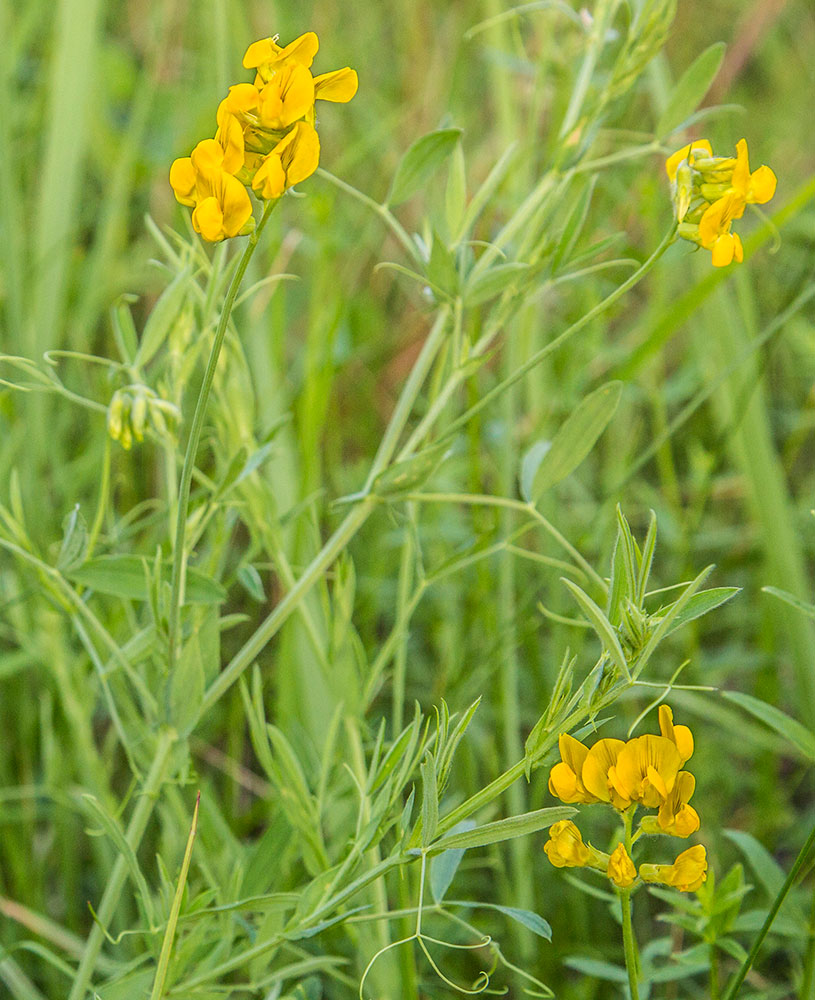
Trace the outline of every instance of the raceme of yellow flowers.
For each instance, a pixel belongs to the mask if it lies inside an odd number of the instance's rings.
[[[630,830],[634,813],[640,807],[656,811],[656,815],[644,815],[628,843],[629,849],[643,835],[663,834],[686,838],[699,829],[699,815],[689,803],[695,788],[695,778],[684,766],[694,751],[693,737],[688,726],[674,725],[672,711],[666,704],[659,707],[660,735],[647,734],[628,740],[602,739],[589,747],[564,732],[559,738],[561,760],[550,771],[549,788],[552,794],[568,804],[605,803],[627,816],[626,828]],[[619,888],[627,889],[639,882],[661,883],[685,891],[695,891],[706,880],[707,864],[705,847],[697,845],[685,850],[669,865],[641,864],[638,872],[625,844],[620,842],[610,855],[585,843],[577,826],[570,819],[553,824],[544,850],[555,867],[589,867],[602,872]]]
[[[776,187],[776,176],[770,167],[764,165],[750,172],[747,142],[742,138],[737,144],[736,158],[714,157],[709,140],[698,139],[678,150],[666,162],[666,171],[669,178],[679,236],[711,251],[713,265],[719,267],[743,261],[743,247],[738,234],[730,232],[732,220],[741,218],[747,204],[764,204],[773,197]]]
[[[193,208],[193,228],[210,243],[251,232],[255,226],[248,187],[262,200],[278,199],[289,188],[311,176],[319,165],[320,145],[316,129],[315,100],[345,103],[351,100],[358,89],[357,73],[348,67],[313,77],[311,67],[319,46],[317,35],[309,31],[282,48],[273,37],[250,44],[243,59],[243,67],[256,70],[254,82],[235,84],[218,108],[216,136],[200,141],[189,156],[175,160],[170,169],[170,182],[179,203]]]

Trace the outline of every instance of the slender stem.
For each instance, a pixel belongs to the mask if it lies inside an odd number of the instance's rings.
[[[110,922],[112,918],[128,873],[128,864],[121,853],[115,862],[96,914],[96,921],[86,943],[68,1000],[84,1000],[89,989],[94,969]],[[171,729],[164,729],[160,732],[153,761],[125,834],[126,843],[135,851],[140,843],[153,809],[156,797],[166,778],[176,734]]]
[[[631,898],[632,887],[619,890],[621,909],[624,953],[626,966],[628,974],[631,1000],[639,1000],[638,982],[639,978],[639,963],[636,940],[633,932]],[[633,845],[632,828],[636,805],[632,805],[623,813],[624,827],[624,846],[630,858]]]
[[[624,952],[630,990],[631,1000],[639,1000],[636,945],[633,931],[631,909],[631,889],[626,889],[619,892],[621,907]]]
[[[815,826],[813,828],[775,899],[760,930],[754,940],[752,946],[739,971],[730,984],[724,994],[722,1000],[734,1000],[756,957],[787,895],[792,887],[812,848],[815,843]]]
[[[323,168],[318,168],[317,174],[325,179],[366,206],[382,219],[414,262],[422,263],[416,245],[387,206],[376,201]]]
[[[808,930],[808,938],[800,994],[800,1000],[815,1000],[815,893],[813,893]]]
[[[423,493],[407,494],[406,499],[416,502],[443,502],[502,507],[520,511],[533,519],[563,547],[573,559],[594,581],[603,593],[607,593],[608,585],[581,554],[537,509],[534,505],[508,497],[496,496],[485,494],[447,493]]]
[[[409,375],[382,439],[369,472],[363,492],[368,492],[377,476],[383,471],[392,457],[421,388],[444,340],[450,311],[448,306],[443,306],[438,313],[436,320]]]
[[[444,306],[440,311],[417,360],[405,384],[375,457],[358,505],[352,509],[285,596],[236,654],[205,692],[200,715],[207,712],[261,652],[332,563],[348,544],[370,515],[378,501],[368,493],[377,476],[388,465],[426,377],[446,333],[449,310]]]
[[[185,454],[177,505],[175,538],[174,542],[168,629],[168,671],[172,671],[178,653],[180,613],[186,565],[185,542],[191,482],[206,411],[218,361],[228,325],[234,301],[264,226],[280,199],[267,201],[261,220],[250,237],[229,285],[194,412]]]

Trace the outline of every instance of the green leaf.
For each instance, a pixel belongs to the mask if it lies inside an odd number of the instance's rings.
[[[56,566],[63,573],[82,564],[86,556],[88,548],[88,533],[86,521],[80,510],[80,505],[76,504],[73,509],[63,520],[63,538]]]
[[[198,630],[195,630],[189,637],[183,646],[177,663],[170,678],[169,693],[169,702],[170,720],[182,738],[187,736],[193,729],[198,719],[205,688],[205,674]]]
[[[236,575],[239,582],[249,595],[258,603],[262,603],[266,600],[266,596],[263,585],[262,580],[258,571],[252,564],[245,564],[239,568]]]
[[[723,830],[724,835],[734,843],[740,850],[771,898],[775,898],[780,892],[784,884],[786,876],[783,870],[764,846],[754,837],[745,831],[737,830]]]
[[[145,570],[146,562],[144,558],[136,555],[109,555],[94,558],[66,574],[74,582],[98,592],[133,600],[145,601],[148,597],[148,582]],[[186,574],[185,603],[220,603],[226,599],[226,591],[216,580],[194,569],[188,569]]]
[[[591,623],[603,646],[604,650],[608,652],[624,677],[629,678],[630,674],[628,665],[624,652],[614,629],[599,607],[584,591],[571,581],[562,576],[562,581],[570,591]]]
[[[429,751],[420,766],[423,788],[422,817],[422,844],[424,848],[430,844],[435,834],[438,824],[438,797],[436,767],[435,759]]]
[[[126,839],[117,820],[95,796],[89,793],[82,793],[82,799],[90,814],[101,823],[105,832],[109,836],[118,852],[122,855],[151,925],[155,922],[153,907],[153,900],[146,880],[140,868],[135,852]]]
[[[448,233],[452,242],[456,243],[460,235],[466,204],[466,168],[462,146],[460,142],[455,145],[449,170],[445,196],[445,220]]]
[[[601,960],[572,956],[564,959],[564,965],[588,976],[608,981],[623,983],[628,983],[628,972],[623,968]]]
[[[724,56],[726,46],[722,41],[710,46],[692,63],[679,80],[667,105],[661,115],[656,127],[656,136],[665,137],[678,129],[695,110],[704,97],[718,72]]]
[[[795,608],[811,619],[815,619],[815,605],[809,603],[804,601],[792,594],[781,589],[770,586],[764,586],[762,591],[776,597]]]
[[[737,704],[786,739],[800,751],[802,755],[811,761],[815,762],[815,735],[803,725],[777,708],[752,696],[740,692],[730,691],[723,691],[722,696],[728,700]]]
[[[570,475],[586,457],[616,411],[624,385],[618,381],[612,381],[594,391],[579,404],[554,436],[551,447],[542,460],[535,475],[532,492],[533,497],[537,499],[547,490]]]
[[[431,859],[429,874],[429,881],[432,896],[436,903],[441,903],[453,879],[465,852],[464,847],[445,851]],[[476,825],[474,821],[467,819],[454,826],[450,833],[472,830]]]
[[[375,478],[371,492],[380,497],[390,499],[412,492],[423,485],[443,461],[450,446],[444,443],[438,443],[404,460],[391,465]]]
[[[459,140],[462,130],[457,128],[449,128],[432,131],[414,142],[402,158],[397,168],[386,203],[390,205],[397,205],[407,200],[419,191],[425,185],[432,175],[451,154]]]
[[[518,908],[480,901],[461,901],[457,900],[448,902],[448,907],[457,906],[473,909],[491,909],[506,915],[537,935],[551,942],[552,928],[546,920],[534,912]]]
[[[554,823],[572,816],[577,811],[567,806],[546,808],[488,823],[470,830],[457,833],[448,832],[432,845],[431,851],[434,855],[442,851],[459,848],[467,849],[499,842],[527,835],[549,827]]]
[[[147,320],[134,363],[134,367],[143,367],[150,361],[167,339],[171,327],[178,315],[188,294],[191,273],[185,267],[164,291],[155,304]]]
[[[519,480],[520,491],[523,498],[528,504],[533,502],[532,495],[534,479],[541,462],[552,446],[550,440],[539,440],[532,444],[523,456]]]
[[[489,300],[504,292],[515,283],[519,288],[531,265],[523,262],[510,262],[491,266],[486,272],[481,273],[466,285],[463,295],[464,304],[469,307],[473,307]]]
[[[427,275],[430,283],[444,292],[453,297],[457,294],[458,286],[458,273],[454,255],[434,229],[430,257],[427,268]]]
[[[741,588],[735,587],[724,587],[720,588],[714,588],[698,593],[691,597],[682,610],[674,619],[671,625],[665,634],[667,635],[688,622],[703,615],[729,601],[735,594],[739,593]]]

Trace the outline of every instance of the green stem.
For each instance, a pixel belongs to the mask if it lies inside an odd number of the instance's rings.
[[[628,975],[631,1000],[639,1000],[636,943],[633,931],[631,909],[631,889],[620,891],[624,954]]]
[[[112,918],[128,873],[128,864],[121,853],[115,863],[96,913],[96,921],[86,943],[68,1000],[84,1000],[90,987],[91,979],[108,927]],[[125,840],[133,851],[137,850],[153,810],[155,799],[166,778],[176,734],[171,729],[163,729],[160,733],[153,761],[125,834]]]
[[[815,1000],[815,893],[813,893],[808,928],[808,939],[800,993],[800,1000]]]
[[[632,887],[619,890],[621,908],[624,954],[628,975],[631,1000],[639,1000],[638,982],[639,978],[639,963],[636,940],[633,932],[631,898]],[[630,858],[633,845],[632,828],[636,805],[632,805],[623,813],[624,827],[624,846]]]
[[[177,505],[175,538],[174,542],[168,629],[168,672],[172,672],[178,652],[180,615],[186,565],[185,542],[191,482],[205,415],[218,361],[228,325],[234,301],[249,263],[253,255],[263,228],[280,199],[276,199],[266,203],[261,220],[250,237],[229,285],[194,412],[185,454]]]
[[[388,465],[426,377],[446,334],[449,311],[445,306],[440,312],[402,391],[374,460],[363,491],[358,495],[361,501],[346,517],[285,596],[236,654],[205,692],[201,710],[202,716],[211,708],[261,652],[337,557],[349,543],[370,515],[378,500],[368,493],[377,476]]]
[[[725,992],[722,1000],[734,1000],[756,957],[787,895],[792,887],[812,848],[815,843],[815,826],[813,828],[775,899],[760,930],[754,940],[751,948],[741,967]]]

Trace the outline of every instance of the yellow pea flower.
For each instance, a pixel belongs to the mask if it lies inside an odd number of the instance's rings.
[[[348,67],[322,74],[314,78],[315,98],[336,103],[348,103],[355,95],[358,88],[358,77],[356,72]]]
[[[607,867],[607,875],[614,885],[620,888],[629,888],[637,878],[637,870],[624,845],[620,842],[610,856]]]
[[[631,798],[626,789],[618,780],[617,775],[618,758],[625,746],[623,741],[616,739],[601,739],[590,748],[583,765],[582,774],[583,783],[588,792],[599,800],[610,803],[619,810],[625,810],[631,803]]]
[[[646,882],[664,884],[684,892],[691,891],[696,891],[707,878],[707,861],[705,848],[701,845],[695,845],[680,854],[672,865],[659,865],[641,864],[639,876]]]
[[[711,250],[713,266],[719,267],[728,266],[734,259],[737,263],[743,261],[743,248],[739,235],[730,231],[732,220],[743,214],[743,204],[739,196],[732,191],[715,202],[704,212],[698,226],[698,242],[706,249]]]
[[[628,741],[620,751],[617,757],[614,778],[615,786],[621,796],[640,803],[648,808],[657,808],[666,801],[673,787],[681,765],[681,757],[676,745],[666,737],[647,734]]]
[[[695,140],[678,150],[667,159],[665,165],[666,170],[669,180],[674,181],[676,178],[678,170],[682,162],[687,159],[690,165],[692,166],[696,158],[701,155],[712,156],[712,148],[710,142],[704,138],[699,140]]]
[[[548,786],[551,793],[563,802],[588,804],[597,802],[598,798],[588,792],[582,780],[582,770],[589,751],[585,745],[565,732],[558,737],[561,761],[551,769]]]
[[[735,217],[740,218],[743,213],[745,204],[763,204],[771,200],[775,193],[777,182],[776,176],[770,167],[763,165],[751,173],[749,166],[749,159],[747,143],[745,139],[741,139],[737,144],[737,157],[732,176],[732,189],[742,203],[741,210]]]
[[[665,802],[660,805],[657,816],[645,816],[640,822],[640,829],[647,834],[666,834],[686,838],[697,831],[700,825],[700,819],[694,808],[688,804],[695,789],[695,778],[690,772],[680,771],[677,775],[674,785]]]
[[[276,71],[286,64],[296,63],[309,69],[319,48],[318,36],[313,32],[306,32],[283,48],[277,44],[277,36],[260,40],[251,44],[246,51],[243,60],[244,68],[257,70],[258,75],[264,82],[268,82]]]
[[[259,92],[258,113],[260,128],[272,131],[284,131],[297,120],[302,118],[312,109],[315,98],[315,81],[308,69],[297,62],[284,65]]]
[[[575,824],[568,820],[562,820],[552,825],[549,830],[550,838],[544,846],[544,850],[552,865],[556,867],[580,867],[587,866],[592,860],[594,851],[583,842],[581,833]]]
[[[747,142],[742,138],[737,144],[737,156],[726,158],[713,156],[710,143],[699,139],[678,150],[666,160],[666,171],[671,182],[671,193],[680,236],[711,251],[713,265],[719,268],[743,260],[743,247],[739,236],[731,231],[731,222],[742,217],[747,204],[764,204],[774,196],[777,181],[774,173],[766,164],[750,172]]]
[[[194,229],[210,242],[216,242],[246,232],[252,215],[252,205],[245,187],[232,175],[223,169],[224,149],[215,139],[208,139],[198,143],[190,157],[177,159],[171,166],[170,181],[178,201],[183,204],[194,208],[192,219]]]
[[[694,748],[694,742],[692,733],[688,726],[682,725],[674,726],[673,721],[673,711],[666,703],[659,706],[658,716],[661,735],[670,740],[675,744],[679,752],[682,766],[692,756]]]
[[[311,176],[318,166],[320,150],[319,138],[314,127],[305,122],[298,122],[261,162],[254,176],[252,186],[258,197],[266,200],[279,197],[290,187]]]

